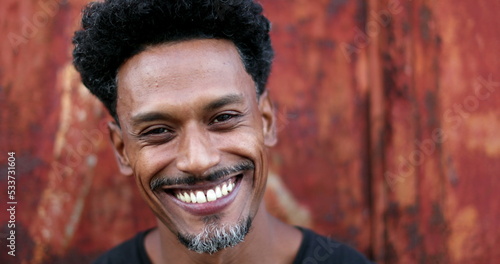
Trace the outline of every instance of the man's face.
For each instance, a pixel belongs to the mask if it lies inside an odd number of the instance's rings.
[[[267,177],[266,147],[275,144],[274,118],[269,99],[266,93],[257,99],[255,84],[245,69],[233,43],[223,40],[191,40],[151,47],[126,61],[119,70],[117,76],[118,88],[117,111],[121,128],[111,124],[112,137],[121,170],[124,174],[133,174],[142,194],[159,219],[176,235],[195,236],[205,231],[235,226],[254,217],[261,202]]]

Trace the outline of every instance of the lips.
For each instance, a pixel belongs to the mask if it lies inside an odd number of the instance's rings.
[[[161,196],[168,199],[163,201],[171,200],[181,208],[186,211],[192,214],[201,216],[219,213],[232,203],[236,198],[238,192],[243,178],[243,174],[239,174],[237,175],[217,183],[198,185],[177,187],[165,189]]]

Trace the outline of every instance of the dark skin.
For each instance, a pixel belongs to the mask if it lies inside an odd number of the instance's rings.
[[[127,61],[120,68],[117,75],[118,85],[117,113],[120,126],[113,123],[109,125],[115,152],[121,172],[127,175],[134,175],[141,194],[152,209],[158,220],[158,228],[148,234],[145,243],[148,254],[153,263],[292,263],[303,237],[297,229],[281,222],[270,215],[262,202],[267,176],[267,149],[276,143],[275,118],[270,98],[267,92],[257,97],[254,82],[243,66],[241,59],[233,43],[225,40],[191,40],[150,47]],[[235,224],[248,217],[254,220],[246,239],[234,247],[221,250],[214,254],[200,254],[187,249],[177,238],[177,234],[198,234],[207,223],[207,219],[220,226]],[[187,188],[205,189],[214,184],[205,178],[213,170],[232,166],[248,160],[255,165],[253,169],[233,173],[222,178],[220,182],[231,179],[237,182],[233,195],[226,199],[224,205],[210,211],[197,211],[200,207],[209,206],[207,202],[197,207],[191,204],[186,205],[171,194],[177,190]],[[155,178],[183,179],[190,174],[201,180],[195,184],[179,183],[152,190],[149,183]]]

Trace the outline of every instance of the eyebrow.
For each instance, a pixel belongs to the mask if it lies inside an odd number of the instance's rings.
[[[159,120],[163,120],[174,119],[168,114],[167,114],[156,112],[150,112],[146,113],[138,114],[132,117],[131,119],[133,126],[136,126],[140,124],[145,122],[149,122]]]
[[[243,102],[243,96],[235,94],[230,94],[217,99],[207,104],[203,109],[206,112],[213,111],[218,109],[227,105],[239,103]],[[148,112],[146,113],[141,113],[136,115],[131,118],[132,124],[134,127],[142,123],[160,120],[171,120],[176,119],[170,115],[166,113],[154,112]]]
[[[243,101],[243,97],[240,95],[235,94],[231,94],[222,97],[211,102],[203,108],[207,112],[216,110],[227,105],[233,104],[240,103]]]

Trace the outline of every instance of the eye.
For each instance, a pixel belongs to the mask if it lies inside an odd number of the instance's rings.
[[[151,135],[158,135],[167,133],[170,131],[167,128],[163,127],[157,127],[159,128],[154,128],[146,131],[142,134],[146,136]]]
[[[214,124],[224,122],[234,117],[235,115],[224,113],[226,114],[222,114],[215,117],[212,122]]]
[[[157,144],[162,144],[168,142],[174,138],[175,136],[175,132],[174,132],[167,127],[163,126],[156,126],[145,130],[139,136],[140,140],[146,143]]]

